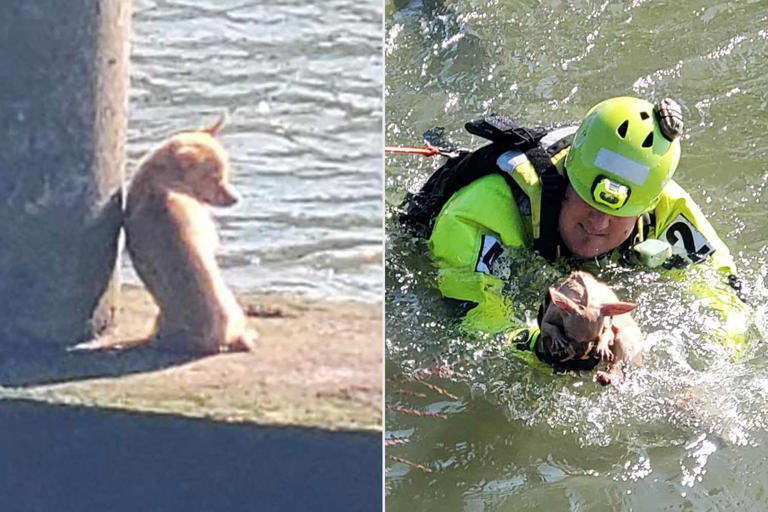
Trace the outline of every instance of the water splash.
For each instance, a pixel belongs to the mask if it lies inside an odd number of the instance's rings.
[[[461,383],[467,393],[480,395],[503,408],[509,420],[531,427],[561,431],[582,446],[607,446],[613,443],[671,441],[681,445],[693,432],[702,431],[726,444],[749,445],[766,432],[768,401],[766,380],[758,377],[755,371],[768,363],[758,348],[765,339],[765,320],[768,291],[764,284],[767,264],[741,261],[748,287],[747,300],[756,305],[744,355],[736,362],[730,349],[718,341],[720,316],[692,298],[688,290],[702,280],[713,282],[723,277],[703,267],[682,272],[663,272],[607,266],[597,276],[610,282],[621,297],[639,303],[635,316],[646,335],[650,349],[645,365],[632,371],[627,381],[616,388],[604,389],[591,382],[591,374],[554,376],[510,355],[501,338],[477,338],[460,331],[456,314],[434,291],[434,274],[425,255],[424,241],[392,234],[395,227],[390,225],[387,308],[387,355],[407,373],[438,366],[450,369],[452,381]],[[505,290],[523,321],[532,324],[542,289],[567,275],[568,267],[548,265],[530,254],[509,252],[499,259],[495,270],[509,277]]]

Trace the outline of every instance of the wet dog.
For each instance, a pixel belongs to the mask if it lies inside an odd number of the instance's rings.
[[[159,306],[160,312],[156,321],[154,338],[160,347],[167,350],[210,354],[223,351],[252,349],[255,335],[248,327],[244,312],[225,282],[215,257],[219,242],[217,231],[207,205],[226,208],[239,200],[236,191],[228,181],[230,169],[227,152],[215,138],[224,121],[223,116],[217,123],[207,128],[175,134],[149,153],[141,162],[128,191],[125,224],[127,247],[136,271]]]
[[[620,301],[610,287],[587,272],[576,271],[570,274],[566,280],[557,287],[548,288],[549,302],[540,321],[542,348],[554,362],[553,366],[567,369],[572,360],[593,361],[592,368],[601,360],[609,361],[608,371],[597,371],[594,380],[604,385],[620,383],[625,378],[624,369],[628,364],[641,364],[644,349],[643,336],[637,324],[629,313],[637,306],[633,303]],[[577,364],[578,370],[586,368]]]

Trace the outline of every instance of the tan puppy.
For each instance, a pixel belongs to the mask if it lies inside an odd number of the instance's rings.
[[[224,281],[215,257],[219,242],[216,228],[206,205],[225,207],[237,203],[237,191],[228,183],[229,165],[227,153],[215,138],[224,121],[223,116],[215,125],[195,131],[176,133],[147,155],[142,161],[128,191],[125,226],[127,246],[135,268],[161,309],[155,327],[155,337],[162,348],[181,352],[214,353],[222,351],[252,349],[255,333],[249,331],[243,310]]]
[[[621,383],[624,378],[624,370],[630,363],[636,365],[642,363],[642,356],[645,349],[642,333],[635,321],[629,313],[637,306],[633,303],[621,301],[608,285],[586,272],[576,271],[570,274],[567,279],[556,288],[551,286],[548,290],[551,301],[545,311],[540,325],[544,347],[550,355],[562,354],[566,357],[558,362],[564,363],[576,357],[587,360],[592,358],[593,349],[598,358],[610,361],[608,371],[597,371],[594,380],[604,385]]]

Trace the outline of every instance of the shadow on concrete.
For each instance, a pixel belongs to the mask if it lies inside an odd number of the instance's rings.
[[[150,344],[119,350],[87,350],[67,351],[64,347],[52,346],[22,347],[5,346],[0,353],[0,386],[24,387],[105,377],[116,377],[159,370],[180,365],[201,359],[202,355],[175,353],[158,350]]]
[[[146,510],[169,511],[335,511],[376,511],[382,508],[381,435],[293,428],[227,424],[161,415],[136,414],[97,409],[6,400],[0,402],[0,492],[3,512],[107,510],[111,512]]]

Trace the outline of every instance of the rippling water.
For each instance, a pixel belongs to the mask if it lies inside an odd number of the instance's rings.
[[[241,291],[286,292],[325,298],[347,298],[373,302],[381,300],[382,77],[381,38],[382,5],[377,1],[333,0],[318,4],[290,0],[266,3],[244,0],[134,0],[127,176],[131,176],[143,153],[173,131],[205,125],[225,111],[230,119],[221,139],[231,153],[235,184],[243,198],[235,208],[216,211],[223,242],[222,262],[226,279]],[[129,278],[136,279],[127,267]]]
[[[768,55],[768,15],[759,2],[570,2],[488,2],[428,0],[386,4],[385,51],[386,60],[386,144],[418,145],[423,131],[441,125],[460,146],[480,145],[462,130],[465,121],[493,111],[511,114],[531,123],[574,122],[599,100],[620,94],[676,98],[684,107],[687,128],[681,163],[675,178],[691,193],[732,251],[749,286],[748,297],[754,308],[746,355],[736,361],[715,341],[718,318],[691,301],[669,274],[608,268],[604,273],[624,297],[639,301],[636,317],[652,345],[646,364],[617,389],[602,389],[591,382],[591,375],[553,376],[510,355],[497,341],[469,339],[456,329],[455,313],[436,294],[424,243],[405,236],[393,220],[403,195],[423,182],[436,163],[413,155],[386,157],[385,203],[386,229],[387,459],[386,494],[388,510],[764,510],[768,481],[763,462],[768,454],[768,357],[764,351],[767,337],[768,213],[768,171],[764,163],[768,150],[768,78],[763,65]],[[513,297],[529,322],[535,318],[535,291]],[[551,268],[546,273],[554,281],[565,275],[563,269]]]

